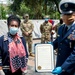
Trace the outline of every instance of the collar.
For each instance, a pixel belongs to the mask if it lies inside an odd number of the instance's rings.
[[[68,25],[67,26],[66,24],[64,25],[68,27],[68,31],[71,27],[72,26],[75,24],[75,20],[72,24]]]
[[[12,38],[12,37],[9,32],[5,34],[4,35],[4,41],[8,40],[8,38]],[[24,37],[22,35],[18,34],[20,37]]]

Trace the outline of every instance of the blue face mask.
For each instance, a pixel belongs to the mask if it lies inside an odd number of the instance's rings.
[[[14,35],[18,32],[18,28],[14,27],[10,27],[10,31],[9,29],[10,34]]]
[[[47,18],[45,18],[45,20],[47,23],[49,19]]]

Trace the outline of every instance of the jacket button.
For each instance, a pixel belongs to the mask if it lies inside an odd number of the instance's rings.
[[[61,43],[60,43],[61,45],[63,44]]]
[[[61,48],[58,49],[61,50]]]
[[[60,55],[60,54],[59,53],[59,55]]]

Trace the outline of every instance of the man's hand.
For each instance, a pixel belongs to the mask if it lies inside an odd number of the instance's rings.
[[[60,74],[62,72],[62,68],[60,67],[56,67],[52,72],[52,74]]]

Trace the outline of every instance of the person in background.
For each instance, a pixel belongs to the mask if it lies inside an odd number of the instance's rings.
[[[27,73],[27,67],[28,55],[26,46],[26,42],[23,36],[19,36],[18,34],[18,30],[20,26],[20,22],[21,22],[19,17],[15,16],[16,15],[12,15],[8,17],[7,20],[8,29],[9,29],[7,34],[4,35],[0,37],[0,75],[22,75],[26,73]]]
[[[45,20],[43,24],[40,25],[41,38],[41,43],[46,43],[50,41],[51,41],[51,35],[52,25],[49,21],[48,23],[49,18],[50,17],[46,15],[44,19]]]
[[[58,36],[54,42],[53,41],[54,50],[58,48],[57,60],[55,69],[51,72],[54,74],[63,75],[75,75],[75,0],[61,0],[59,4],[59,9],[62,15],[63,20],[64,24],[59,27],[58,32]]]
[[[58,33],[58,29],[62,24],[63,26],[63,22],[62,13],[60,16],[59,23],[55,25],[53,25],[52,29],[55,30],[56,34]]]
[[[63,23],[63,18],[61,17],[58,24],[56,26],[56,31],[58,34],[58,29],[62,24],[63,26],[64,21]]]
[[[21,24],[21,28],[20,26],[22,33],[22,34],[26,40],[26,42],[28,46],[29,56],[35,57],[34,56],[34,54],[32,52],[32,47],[33,41],[32,34],[34,27],[33,23],[29,20],[29,15],[28,14],[24,14],[23,19],[24,17],[24,20]]]
[[[54,21],[50,19],[47,21],[50,22],[52,25],[51,37],[51,41],[53,41],[55,37],[56,34],[55,29],[53,29],[55,25],[54,26]]]
[[[50,19],[47,21],[49,22],[53,25],[54,25],[54,21]]]

